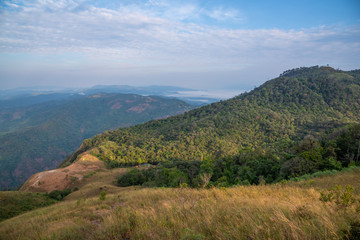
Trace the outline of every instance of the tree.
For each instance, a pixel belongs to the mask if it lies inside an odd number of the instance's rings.
[[[205,158],[200,166],[200,173],[199,175],[202,183],[202,187],[204,187],[205,188],[209,183],[213,174],[214,168],[215,167],[214,162],[213,160],[209,158]]]

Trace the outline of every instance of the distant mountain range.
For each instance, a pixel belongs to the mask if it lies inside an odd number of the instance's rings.
[[[136,94],[146,96],[159,96],[178,99],[186,102],[192,105],[198,106],[207,104],[227,98],[227,96],[216,96],[206,91],[201,91],[192,89],[168,86],[155,86],[139,87],[124,85],[97,85],[90,88],[79,88],[59,89],[47,87],[19,88],[0,91],[0,109],[27,106],[34,104],[55,100],[73,99],[83,95],[89,95],[101,92],[106,93],[123,93]],[[232,92],[233,96],[242,93],[240,92],[236,93]]]
[[[84,94],[60,93],[50,93],[46,94],[13,96],[9,99],[0,101],[0,188],[13,188],[18,186],[34,173],[48,169],[55,168],[63,161],[66,156],[76,150],[84,139],[91,137],[104,131],[146,122],[152,119],[165,118],[172,115],[183,113],[194,107],[180,100],[153,96],[142,96],[134,94],[104,93],[106,89],[102,88],[100,93],[93,94],[98,90],[90,90]]]

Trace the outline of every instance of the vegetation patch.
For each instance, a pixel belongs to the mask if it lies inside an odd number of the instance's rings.
[[[118,178],[117,184],[122,187],[134,185],[139,185],[151,187],[178,187],[183,184],[185,184],[190,187],[225,187],[237,185],[244,185],[272,183],[276,183],[284,181],[300,181],[322,176],[333,175],[339,172],[342,168],[356,169],[355,163],[360,165],[360,161],[357,161],[360,150],[354,147],[355,143],[360,142],[360,124],[355,124],[338,130],[324,136],[320,141],[311,136],[305,137],[302,141],[283,152],[279,153],[270,150],[266,151],[246,149],[242,149],[237,155],[218,159],[206,158],[201,161],[184,161],[180,160],[164,161],[150,167],[140,168],[133,168],[127,173]]]
[[[0,221],[19,215],[25,212],[33,210],[38,208],[47,206],[57,202],[56,199],[50,197],[46,195],[39,193],[20,192],[16,191],[0,191]]]
[[[71,189],[67,189],[63,190],[56,190],[49,192],[51,193],[46,193],[45,195],[52,199],[58,200],[59,201],[61,200],[72,192]]]

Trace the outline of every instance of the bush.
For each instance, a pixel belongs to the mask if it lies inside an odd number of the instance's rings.
[[[352,193],[354,189],[351,185],[347,185],[345,189],[343,190],[341,186],[337,185],[334,186],[334,187],[327,192],[321,192],[320,195],[321,193],[320,201],[326,202],[330,202],[334,201],[338,206],[344,207],[348,207],[352,205],[355,201],[355,199]]]
[[[105,191],[101,191],[99,198],[101,201],[105,200],[106,196],[106,192]]]
[[[66,189],[64,190],[55,190],[49,193],[47,193],[47,196],[50,198],[60,201],[65,197],[71,193],[72,192],[71,189]]]
[[[118,178],[117,182],[118,186],[125,187],[135,185],[142,185],[146,180],[144,172],[144,170],[140,170],[135,168],[133,169],[130,170],[130,171],[123,175]]]

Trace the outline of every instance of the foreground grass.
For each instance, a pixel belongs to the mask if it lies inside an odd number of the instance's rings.
[[[358,217],[355,208],[340,209],[332,203],[323,203],[319,201],[319,193],[313,189],[304,189],[292,187],[270,186],[240,187],[223,190],[217,189],[205,190],[183,189],[152,189],[130,190],[121,194],[109,196],[103,201],[96,199],[73,201],[61,203],[25,214],[3,222],[0,226],[0,238],[5,239],[342,239],[351,233],[351,229]]]
[[[0,223],[0,239],[154,239],[355,239],[360,233],[360,218],[359,193],[354,196],[356,200],[348,208],[332,202],[319,201],[320,192],[327,190],[327,184],[351,184],[356,188],[360,174],[359,170],[343,173],[332,176],[316,178],[310,185],[308,181],[278,185],[236,187],[224,189],[169,189],[119,188],[118,192],[106,195],[105,200],[101,200],[97,197],[65,201],[18,216]]]

